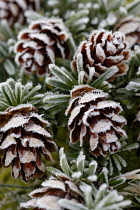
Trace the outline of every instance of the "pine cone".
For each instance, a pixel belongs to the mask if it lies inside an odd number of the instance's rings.
[[[85,79],[86,81],[89,75],[90,70],[91,66],[95,68],[95,72],[93,76],[93,81],[106,71],[111,67],[113,66],[117,66],[119,70],[114,76],[109,79],[113,81],[115,77],[119,75],[123,75],[127,73],[128,67],[125,62],[127,61],[130,55],[130,51],[127,48],[127,43],[126,43],[124,35],[122,33],[118,32],[113,33],[103,29],[101,30],[94,30],[90,36],[88,41],[83,41],[78,48],[77,51],[74,56],[71,66],[73,70],[77,70],[77,56],[80,52],[81,53],[83,57],[83,69],[85,72]]]
[[[36,190],[35,190],[29,194],[32,198],[32,200],[31,200],[26,203],[22,203],[21,206],[27,208],[35,207],[34,208],[33,210],[46,210],[50,209],[59,210],[64,209],[59,206],[58,201],[63,198],[65,198],[69,200],[72,200],[76,202],[80,202],[83,200],[81,191],[79,189],[77,185],[73,182],[64,174],[56,174],[57,178],[52,177],[44,182],[42,184],[43,187]]]
[[[71,114],[68,123],[68,127],[70,131],[70,139],[72,144],[76,143],[80,141],[80,146],[83,146],[83,143],[88,146],[90,146],[90,153],[96,155],[106,155],[108,151],[109,153],[113,153],[117,152],[121,145],[119,138],[124,135],[126,136],[125,131],[121,127],[127,122],[123,116],[119,116],[119,114],[122,110],[120,104],[113,101],[109,101],[105,100],[109,95],[100,90],[94,89],[86,85],[82,85],[80,86],[76,86],[71,92],[71,97],[69,105],[67,109],[66,114]]]
[[[16,57],[16,61],[18,64],[22,64],[23,68],[29,73],[30,72],[37,72],[38,77],[39,76],[44,76],[48,71],[48,64],[56,62],[55,61],[55,57],[64,58],[69,58],[69,50],[67,42],[68,38],[68,32],[61,19],[45,19],[41,20],[35,21],[29,26],[29,29],[24,29],[26,30],[21,31],[18,37],[19,41],[17,43],[15,47],[15,53],[17,53]]]
[[[48,121],[45,121],[41,116],[36,113],[37,111],[33,105],[29,104],[22,104],[15,107],[10,107],[5,111],[0,113],[0,124],[1,132],[3,132],[0,143],[0,149],[5,150],[5,154],[3,158],[3,163],[5,167],[12,165],[12,175],[16,178],[22,177],[24,181],[28,182],[32,178],[39,178],[43,176],[45,172],[45,167],[41,159],[41,154],[42,152],[47,160],[52,160],[50,152],[56,151],[57,147],[52,139],[52,135],[50,131],[47,130],[43,127],[49,125]]]
[[[135,44],[136,44],[140,45],[140,18],[132,16],[130,16],[125,18],[121,20],[120,21],[116,26],[115,25],[114,31],[119,31],[125,34],[126,38],[126,40],[128,43],[130,48],[133,48]]]
[[[14,0],[1,0],[0,3],[0,21],[4,19],[6,19],[10,26],[12,26],[16,23],[18,23],[22,24],[22,25],[26,23],[26,18],[24,14],[26,10],[32,10],[39,11],[40,5],[40,0],[18,0],[20,1]]]

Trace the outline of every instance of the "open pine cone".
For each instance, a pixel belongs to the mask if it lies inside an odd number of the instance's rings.
[[[6,19],[9,25],[12,26],[16,23],[25,24],[26,20],[25,14],[24,14],[26,10],[30,10],[39,11],[40,5],[40,0],[8,0],[1,0],[0,3],[0,21],[4,19]]]
[[[50,131],[47,130],[43,127],[49,126],[49,123],[36,113],[37,109],[33,105],[29,104],[22,104],[15,107],[11,107],[4,111],[5,112],[0,112],[0,130],[3,134],[0,141],[0,149],[5,150],[5,154],[3,158],[3,163],[5,167],[12,165],[12,175],[16,178],[22,177],[24,181],[28,182],[32,178],[39,178],[43,176],[45,172],[45,166],[41,159],[41,154],[42,152],[47,160],[52,160],[50,152],[56,151],[57,147],[55,143],[52,139],[52,135]]]
[[[85,80],[87,80],[90,73],[90,68],[93,67],[95,68],[95,72],[93,76],[93,81],[106,71],[111,67],[113,66],[117,66],[119,70],[115,75],[110,78],[110,81],[115,79],[114,78],[117,76],[126,74],[128,67],[126,63],[130,56],[130,52],[127,48],[127,44],[125,40],[125,36],[120,32],[118,32],[112,33],[112,32],[103,29],[99,30],[94,30],[90,36],[88,41],[83,41],[78,48],[71,63],[71,66],[73,70],[77,70],[77,64],[78,60],[77,57],[79,53],[82,54],[83,59],[83,63],[81,64],[83,67],[84,72],[85,70]]]
[[[15,47],[16,58],[15,59],[17,63],[22,65],[25,71],[29,73],[32,72],[37,72],[38,77],[39,76],[44,76],[48,71],[48,65],[51,63],[55,63],[55,59],[56,57],[63,58],[69,58],[70,53],[67,41],[69,37],[68,32],[61,19],[41,19],[43,20],[38,20],[33,22],[29,27],[29,29],[24,29],[26,30],[21,31],[18,37],[19,41],[17,43]]]
[[[52,177],[44,182],[42,184],[43,187],[36,190],[35,190],[29,194],[32,198],[32,200],[31,200],[26,203],[22,203],[21,206],[27,208],[35,208],[32,210],[49,210],[47,209],[55,210],[59,210],[64,209],[60,207],[58,203],[60,199],[65,198],[69,200],[72,200],[76,202],[81,202],[81,200],[83,200],[81,191],[80,190],[76,184],[77,183],[72,182],[66,175],[62,173],[63,174],[56,174],[57,178]]]
[[[126,38],[126,40],[128,43],[130,48],[133,48],[136,44],[140,45],[140,18],[138,17],[130,16],[125,18],[121,20],[120,21],[116,26],[115,25],[114,31],[119,31],[125,34]]]
[[[121,145],[119,140],[121,136],[126,136],[126,134],[122,127],[127,122],[123,116],[119,116],[119,114],[122,110],[120,104],[113,101],[105,100],[108,96],[108,94],[102,91],[97,89],[93,89],[93,88],[87,85],[82,85],[80,86],[76,86],[71,92],[71,97],[68,108],[67,107],[66,115],[71,114],[68,123],[68,127],[70,131],[70,139],[72,144],[76,143],[80,141],[80,146],[87,145],[85,146],[90,146],[90,153],[94,155],[106,155],[108,151],[109,153],[113,153],[117,152]]]

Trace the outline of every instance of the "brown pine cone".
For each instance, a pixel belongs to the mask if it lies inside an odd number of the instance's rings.
[[[32,198],[32,200],[30,200],[26,203],[22,203],[21,206],[27,208],[35,207],[34,208],[33,210],[46,210],[50,209],[59,210],[64,209],[59,206],[58,201],[63,198],[65,198],[69,200],[72,200],[76,202],[80,202],[83,200],[81,191],[80,190],[76,184],[77,183],[72,182],[65,174],[56,174],[57,178],[52,177],[44,182],[42,184],[43,187],[35,190],[29,194]]]
[[[39,11],[40,5],[40,0],[8,0],[1,0],[0,3],[0,21],[4,19],[6,19],[9,25],[12,26],[16,23],[18,23],[22,24],[22,25],[26,23],[26,18],[24,14],[26,10],[30,10]]]
[[[57,147],[55,143],[52,139],[52,133],[43,127],[49,126],[48,121],[45,121],[41,116],[36,113],[37,109],[33,105],[29,104],[22,104],[15,107],[10,107],[5,111],[0,113],[0,130],[3,134],[0,141],[0,149],[5,150],[5,154],[3,158],[3,164],[5,167],[12,166],[12,175],[16,178],[22,177],[25,182],[28,182],[32,178],[39,178],[43,176],[45,172],[45,166],[41,159],[41,153],[43,153],[46,159],[52,161],[52,158],[50,152],[56,151]]]
[[[19,40],[15,46],[16,60],[17,63],[22,65],[25,71],[29,73],[32,72],[37,72],[38,77],[39,76],[44,76],[48,71],[48,65],[55,62],[55,57],[64,58],[69,58],[70,52],[67,42],[68,38],[68,32],[61,19],[41,19],[43,20],[34,21],[29,27],[29,29],[24,29],[26,30],[21,31],[18,37]]]
[[[71,97],[69,105],[66,112],[66,115],[71,114],[68,123],[68,127],[70,131],[70,140],[72,144],[76,143],[80,141],[80,146],[82,147],[84,143],[84,145],[90,147],[90,153],[94,155],[106,155],[108,151],[110,154],[117,152],[121,145],[119,140],[121,136],[126,136],[126,134],[122,127],[127,122],[123,116],[119,116],[119,114],[122,110],[120,104],[113,101],[105,100],[109,95],[100,90],[91,88],[87,85],[82,85],[80,86],[76,86],[71,92]]]
[[[136,44],[140,45],[140,18],[132,16],[130,16],[125,18],[121,20],[120,21],[116,26],[115,25],[114,31],[119,31],[125,34],[126,38],[126,40],[128,43],[130,48],[133,48]]]
[[[71,63],[71,66],[73,70],[77,70],[77,57],[79,53],[82,54],[83,58],[83,69],[85,72],[85,80],[87,80],[89,75],[90,68],[93,67],[95,68],[95,72],[93,76],[93,81],[106,71],[111,67],[113,66],[117,66],[119,70],[114,76],[110,78],[110,81],[114,80],[116,76],[123,75],[127,73],[128,67],[126,63],[130,56],[130,52],[127,48],[127,44],[125,40],[125,36],[122,33],[118,32],[112,33],[112,32],[102,29],[100,30],[94,30],[90,36],[88,41],[83,41],[78,48]]]

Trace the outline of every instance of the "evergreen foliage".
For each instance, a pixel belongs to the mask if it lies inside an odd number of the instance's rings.
[[[22,210],[26,209],[43,210],[105,210],[140,209],[140,151],[139,146],[140,134],[139,130],[140,126],[140,0],[31,0],[0,0],[0,171],[0,210]],[[24,183],[21,178],[29,184]]]

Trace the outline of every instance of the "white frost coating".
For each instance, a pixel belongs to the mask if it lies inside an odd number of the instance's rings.
[[[69,102],[69,106],[68,106],[66,111],[65,114],[67,116],[69,111],[71,108],[73,104],[76,100],[77,99],[80,97],[74,97],[76,98],[71,98]]]
[[[63,182],[56,180],[47,180],[43,182],[42,185],[44,187],[49,187],[53,188],[60,189],[65,192],[66,191],[65,184]]]
[[[61,210],[61,207],[58,206],[58,202],[60,198],[55,196],[51,196],[47,195],[49,196],[44,196],[41,198],[37,199],[36,205],[38,208],[42,208],[46,210],[50,209],[53,210]]]
[[[77,171],[79,172],[75,172],[72,174],[72,178],[77,179],[79,179],[82,175],[81,171]]]
[[[17,155],[13,155],[11,151],[8,151],[6,154],[5,163],[4,164],[5,166],[9,166],[9,165],[13,160],[16,156]]]
[[[126,133],[121,127],[117,126],[113,126],[113,127],[115,130],[116,131],[119,133],[122,133],[120,134],[127,137],[127,135]]]
[[[1,131],[4,132],[12,128],[14,128],[22,126],[27,123],[28,123],[29,119],[27,119],[22,116],[14,117],[13,115],[13,118],[9,121],[8,122],[5,126],[1,128]]]
[[[45,147],[44,143],[40,140],[36,138],[30,137],[29,138],[29,147],[35,147],[35,148],[39,147],[37,148],[41,147]]]
[[[92,44],[92,42],[87,43],[89,42],[85,42],[86,44],[86,52],[89,62],[91,66],[94,64],[94,61],[91,54],[91,49],[90,48]],[[81,44],[82,44],[82,43],[81,42]]]
[[[96,108],[99,109],[112,108],[114,109],[119,108],[121,113],[122,109],[122,108],[119,103],[117,103],[114,101],[101,101],[100,103],[99,101]]]
[[[22,58],[24,62],[28,59],[33,57],[33,55],[29,53],[26,52],[26,53],[22,55]]]
[[[111,118],[113,121],[120,123],[126,123],[126,119],[122,116],[117,115],[114,113],[112,113]]]
[[[68,125],[70,125],[78,114],[80,113],[82,107],[86,106],[84,105],[78,105],[80,106],[76,106],[72,111],[68,122]]]
[[[73,191],[82,196],[82,194],[78,188],[74,183],[70,181],[67,181],[64,183],[68,184],[69,188]]]
[[[31,126],[27,125],[29,126],[24,126],[26,131],[31,131],[31,132],[40,134],[49,138],[53,137],[52,136],[49,132],[42,127],[38,125],[34,124],[30,125]]]
[[[30,47],[33,49],[37,49],[37,42],[33,41],[27,41],[23,43],[23,47],[25,48]],[[19,45],[19,42],[18,43]]]
[[[111,53],[111,54],[115,54],[117,50],[115,46],[115,44],[114,46],[112,42],[108,42],[107,40],[107,51]]]
[[[124,59],[124,56],[123,55],[119,55],[117,56],[110,56],[106,58],[106,61],[109,60],[109,62],[113,62],[114,65],[116,62],[116,64],[120,62]]]
[[[18,40],[19,40],[20,40],[24,33],[25,34],[35,33],[35,31],[31,29],[23,29],[23,30],[19,32],[18,36]],[[16,45],[21,42],[19,41],[17,43]]]
[[[87,126],[89,126],[89,123],[87,122],[88,118],[92,118],[90,117],[100,115],[100,112],[98,111],[94,111],[94,109],[90,109],[84,113],[83,119],[82,119],[84,124]]]
[[[31,39],[37,39],[44,42],[46,44],[50,44],[50,40],[51,41],[49,37],[47,36],[45,35],[47,34],[39,33],[32,33],[29,35]],[[54,41],[53,40],[53,42],[54,42]],[[53,43],[52,42],[52,44],[53,44]]]
[[[86,126],[84,125],[81,126],[80,137],[80,147],[84,146],[83,145],[83,139],[86,134]]]
[[[58,206],[58,202],[59,198],[55,196],[51,196],[47,195],[49,196],[44,196],[41,198],[37,199],[33,199],[25,203],[21,203],[21,207],[27,208],[34,207],[38,207],[39,209],[41,208],[42,210],[42,208],[46,210],[50,209],[53,210],[60,210],[62,209]]]
[[[16,144],[16,142],[15,138],[10,135],[8,135],[2,143],[0,147],[0,149],[4,149],[9,147],[10,146],[14,144]]]
[[[106,132],[108,129],[109,131],[112,125],[112,123],[110,121],[106,120],[102,120],[98,121],[93,127],[90,127],[91,132],[94,133]]]
[[[25,148],[28,144],[28,140],[30,139],[26,138],[20,138],[21,142],[21,143]]]
[[[108,151],[110,147],[110,144],[103,143],[102,145],[103,147],[103,151]]]
[[[84,91],[84,87],[86,89],[87,88],[91,88],[91,86],[87,85],[78,85],[74,86],[74,87],[70,92],[71,98],[73,93],[73,92],[83,89]],[[101,89],[100,92],[102,92]],[[94,89],[94,88],[93,87],[93,89]],[[92,90],[91,89],[91,91],[92,91]]]
[[[79,99],[78,103],[80,104],[87,103],[91,101],[94,101],[98,98],[105,98],[109,95],[103,92],[101,93],[85,93],[83,97],[80,98],[82,99]]]
[[[52,63],[55,63],[55,54],[53,49],[51,49],[53,48],[47,45],[46,48],[46,53],[47,55],[50,59]]]
[[[42,193],[47,191],[48,187],[42,187],[44,188],[40,188],[36,189],[29,193],[29,196],[33,198],[34,196],[34,194]]]
[[[97,181],[97,176],[95,175],[91,175],[93,176],[88,176],[87,179],[92,182]]]
[[[64,57],[65,59],[65,50],[61,43],[57,40],[56,44],[60,51],[63,59]]]
[[[106,43],[107,38],[108,40],[108,35],[111,35],[111,32],[103,29],[101,29],[101,32],[105,32],[104,33],[101,39],[102,41],[101,45],[102,44],[103,47]]]
[[[13,169],[13,171],[12,169],[14,177],[17,178],[18,178],[19,174],[21,168],[17,168],[14,164]]]
[[[80,189],[85,193],[86,191],[89,195],[92,191],[92,187],[91,186],[87,184],[82,184],[84,185],[80,184]]]
[[[91,151],[94,151],[97,147],[99,138],[98,135],[95,137],[92,135],[91,134],[90,141],[90,147]]]
[[[53,148],[54,146],[56,151],[58,148],[55,142],[50,140],[47,140],[47,143],[49,143],[53,145]]]
[[[10,3],[8,4],[9,8],[9,9],[13,16],[17,16],[19,14],[19,10],[18,6],[12,3]]]
[[[130,83],[129,81],[129,83],[126,87],[127,90],[131,90],[138,91],[140,88],[140,83],[138,82],[131,81]]]
[[[36,161],[36,157],[33,152],[29,151],[23,151],[23,154],[21,154],[19,153],[20,162],[23,163],[29,163],[33,161]]]
[[[116,142],[118,139],[116,135],[115,134],[115,133],[110,134],[112,133],[106,133],[106,142],[109,143]]]
[[[106,56],[102,47],[101,48],[101,44],[97,44],[96,49],[96,54],[101,63],[103,63],[106,57]]]
[[[44,62],[44,57],[37,49],[34,53],[34,57],[37,63],[41,66],[44,64],[43,60]]]
[[[29,200],[29,201],[25,203],[21,203],[20,206],[25,208],[36,207],[37,199],[31,199],[33,200]]]
[[[89,109],[89,110],[85,112],[83,117],[82,120],[84,124],[84,125],[89,126],[89,123],[87,122],[88,118],[92,116],[91,113],[91,112],[95,110],[93,109]]]
[[[33,62],[33,60],[29,59],[31,60],[27,60],[26,63],[25,62],[23,66],[26,68],[31,68],[31,66]]]
[[[18,133],[11,133],[10,135],[15,138],[17,138],[21,137],[21,133],[20,132]]]
[[[15,107],[10,108],[10,112],[16,111],[21,109],[24,108],[30,108],[31,111],[33,109],[33,105],[31,104],[21,104]],[[6,113],[8,113],[7,111]]]

